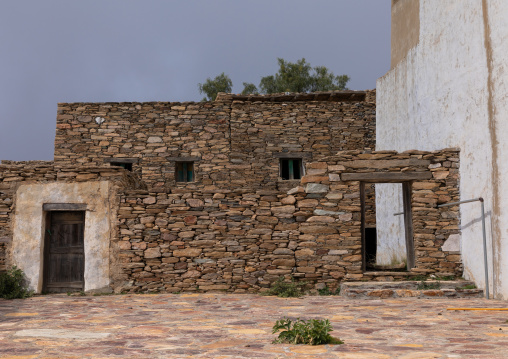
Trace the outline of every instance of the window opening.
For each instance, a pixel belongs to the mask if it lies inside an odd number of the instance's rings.
[[[117,166],[121,167],[129,171],[132,171],[132,163],[115,162],[111,162],[111,165],[116,166]]]
[[[179,182],[193,182],[194,180],[194,162],[176,162],[175,170],[176,172],[176,181]]]
[[[301,179],[302,175],[302,159],[298,158],[299,159],[284,159],[280,158],[280,175],[283,180]]]

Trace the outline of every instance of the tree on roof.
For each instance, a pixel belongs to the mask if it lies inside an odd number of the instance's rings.
[[[215,79],[207,78],[203,84],[199,83],[198,85],[200,93],[207,95],[201,101],[214,101],[217,96],[218,92],[223,92],[230,93],[232,90],[232,80],[224,72],[219,75],[214,78]]]
[[[319,66],[313,67],[303,58],[293,63],[278,57],[279,70],[275,74],[262,77],[258,88],[252,83],[243,82],[244,88],[241,93],[245,95],[261,93],[268,94],[286,92],[299,92],[336,91],[347,90],[347,84],[350,79],[348,75],[336,75],[324,66]],[[209,77],[204,84],[199,84],[200,93],[204,93],[208,96],[202,100],[214,100],[219,92],[231,92],[232,88],[232,81],[228,76],[223,73],[212,80]]]

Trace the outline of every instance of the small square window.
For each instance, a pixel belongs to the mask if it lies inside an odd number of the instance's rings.
[[[175,172],[176,182],[193,182],[194,180],[194,162],[189,162],[185,161],[187,162],[176,162],[175,165]]]
[[[280,177],[284,180],[301,179],[303,171],[302,162],[302,158],[295,158],[291,159],[281,158],[280,161]]]
[[[111,162],[109,163],[113,166],[118,166],[123,168],[129,171],[132,171],[132,163],[116,162]]]

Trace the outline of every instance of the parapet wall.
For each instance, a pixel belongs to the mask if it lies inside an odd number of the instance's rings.
[[[358,149],[375,149],[375,91],[363,92],[330,93],[264,96],[246,96],[226,95],[219,97],[219,101],[195,103],[191,102],[103,103],[62,103],[58,105],[57,126],[55,142],[55,162],[70,165],[76,164],[103,165],[106,159],[136,159],[133,168],[150,188],[157,193],[170,192],[175,188],[198,189],[228,189],[247,186],[251,188],[277,189],[279,185],[284,189],[287,183],[279,183],[279,159],[281,155],[303,157],[305,162],[315,161],[341,150]],[[175,163],[178,159],[195,161],[195,181],[191,184],[183,184],[175,182]]]

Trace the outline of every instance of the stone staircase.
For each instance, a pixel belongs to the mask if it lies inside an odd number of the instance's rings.
[[[476,288],[474,282],[462,280],[445,281],[431,280],[423,281],[391,281],[387,282],[373,281],[351,282],[342,282],[340,288],[340,295],[349,298],[361,299],[400,298],[412,297],[421,298],[478,298],[484,296],[483,290]]]

